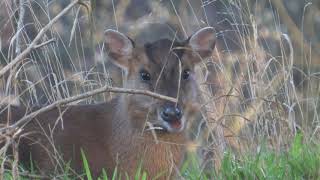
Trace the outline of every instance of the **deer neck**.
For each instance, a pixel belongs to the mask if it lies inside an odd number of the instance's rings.
[[[184,151],[184,144],[186,141],[184,133],[156,132],[156,138],[150,131],[144,132],[143,130],[146,119],[147,109],[136,106],[130,100],[130,96],[125,95],[119,97],[118,101],[112,122],[113,136],[112,141],[112,156],[116,157],[115,161],[119,168],[129,170],[133,175],[142,160],[144,164],[144,168],[147,168],[150,174],[155,176],[159,169],[164,170],[168,170],[172,162],[177,164],[182,160]]]

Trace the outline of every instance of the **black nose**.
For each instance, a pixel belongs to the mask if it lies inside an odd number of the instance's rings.
[[[170,122],[176,120],[180,120],[182,116],[182,112],[180,108],[179,107],[171,106],[166,106],[161,113],[161,116],[164,121]]]

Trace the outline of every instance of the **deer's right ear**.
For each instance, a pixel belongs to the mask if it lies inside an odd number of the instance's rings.
[[[200,56],[202,59],[207,58],[211,55],[214,49],[216,41],[216,33],[213,27],[206,27],[199,30],[195,33],[189,38],[189,45],[195,53],[196,52],[199,56],[196,58],[194,58],[195,63],[196,62],[200,62],[201,59],[197,58]]]
[[[127,69],[129,66],[129,60],[132,55],[133,47],[132,41],[126,36],[123,34],[119,32],[114,30],[109,29],[105,31],[105,42],[107,53],[113,63],[123,69]]]

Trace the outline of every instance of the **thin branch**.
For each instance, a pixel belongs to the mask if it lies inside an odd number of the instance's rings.
[[[15,50],[16,56],[20,54],[21,52],[21,48],[23,36],[23,32],[21,31],[24,25],[25,10],[25,6],[26,0],[21,0],[17,3],[19,3],[19,14],[18,12],[19,18],[17,24],[17,28],[16,45]],[[18,157],[17,144],[14,142],[12,142],[13,159],[12,168],[12,179],[15,180],[19,179],[18,161]],[[11,78],[8,79],[8,83],[7,85],[10,85]],[[12,74],[10,74],[10,77],[12,77]],[[15,70],[13,71],[16,71],[16,67]],[[6,86],[8,87],[10,86]]]
[[[49,40],[37,45],[35,45],[33,49],[37,49],[47,45],[48,44],[55,42],[57,41],[55,40],[57,39],[53,38]]]
[[[79,3],[80,0],[74,0],[56,16],[45,26],[41,29],[37,35],[28,47],[21,53],[16,57],[8,64],[0,70],[0,78],[8,71],[14,66],[22,61],[26,55],[27,55],[34,49],[38,42],[42,37],[45,33],[47,31],[51,28],[53,24],[57,22],[60,18],[71,10],[75,5]]]
[[[30,121],[31,119],[40,114],[46,112],[62,105],[68,104],[68,103],[72,102],[86,98],[91,97],[91,96],[105,92],[123,93],[132,94],[136,94],[145,95],[159,99],[170,101],[176,103],[177,99],[170,97],[161,95],[150,91],[142,90],[131,89],[121,88],[116,87],[104,86],[104,87],[82,94],[68,98],[61,100],[56,101],[53,103],[29,114],[20,119],[19,121],[14,124],[7,127],[3,128],[0,129],[0,134],[5,132],[3,131],[10,131],[15,129],[23,124],[24,124]]]
[[[76,16],[75,16],[73,24],[70,35],[69,44],[68,46],[70,47],[73,39],[75,35],[76,29],[78,22],[78,20],[80,12],[80,7],[79,7],[76,13]]]
[[[21,29],[23,28],[24,24],[25,8],[24,6],[26,2],[25,0],[20,0],[19,3],[19,17],[17,25],[17,31],[16,48],[16,54],[20,54],[21,52],[21,45],[22,33]]]

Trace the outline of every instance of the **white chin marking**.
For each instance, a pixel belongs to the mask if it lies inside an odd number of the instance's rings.
[[[146,131],[153,130],[165,130],[165,128],[158,126],[152,126],[151,128],[149,125],[146,129]]]

